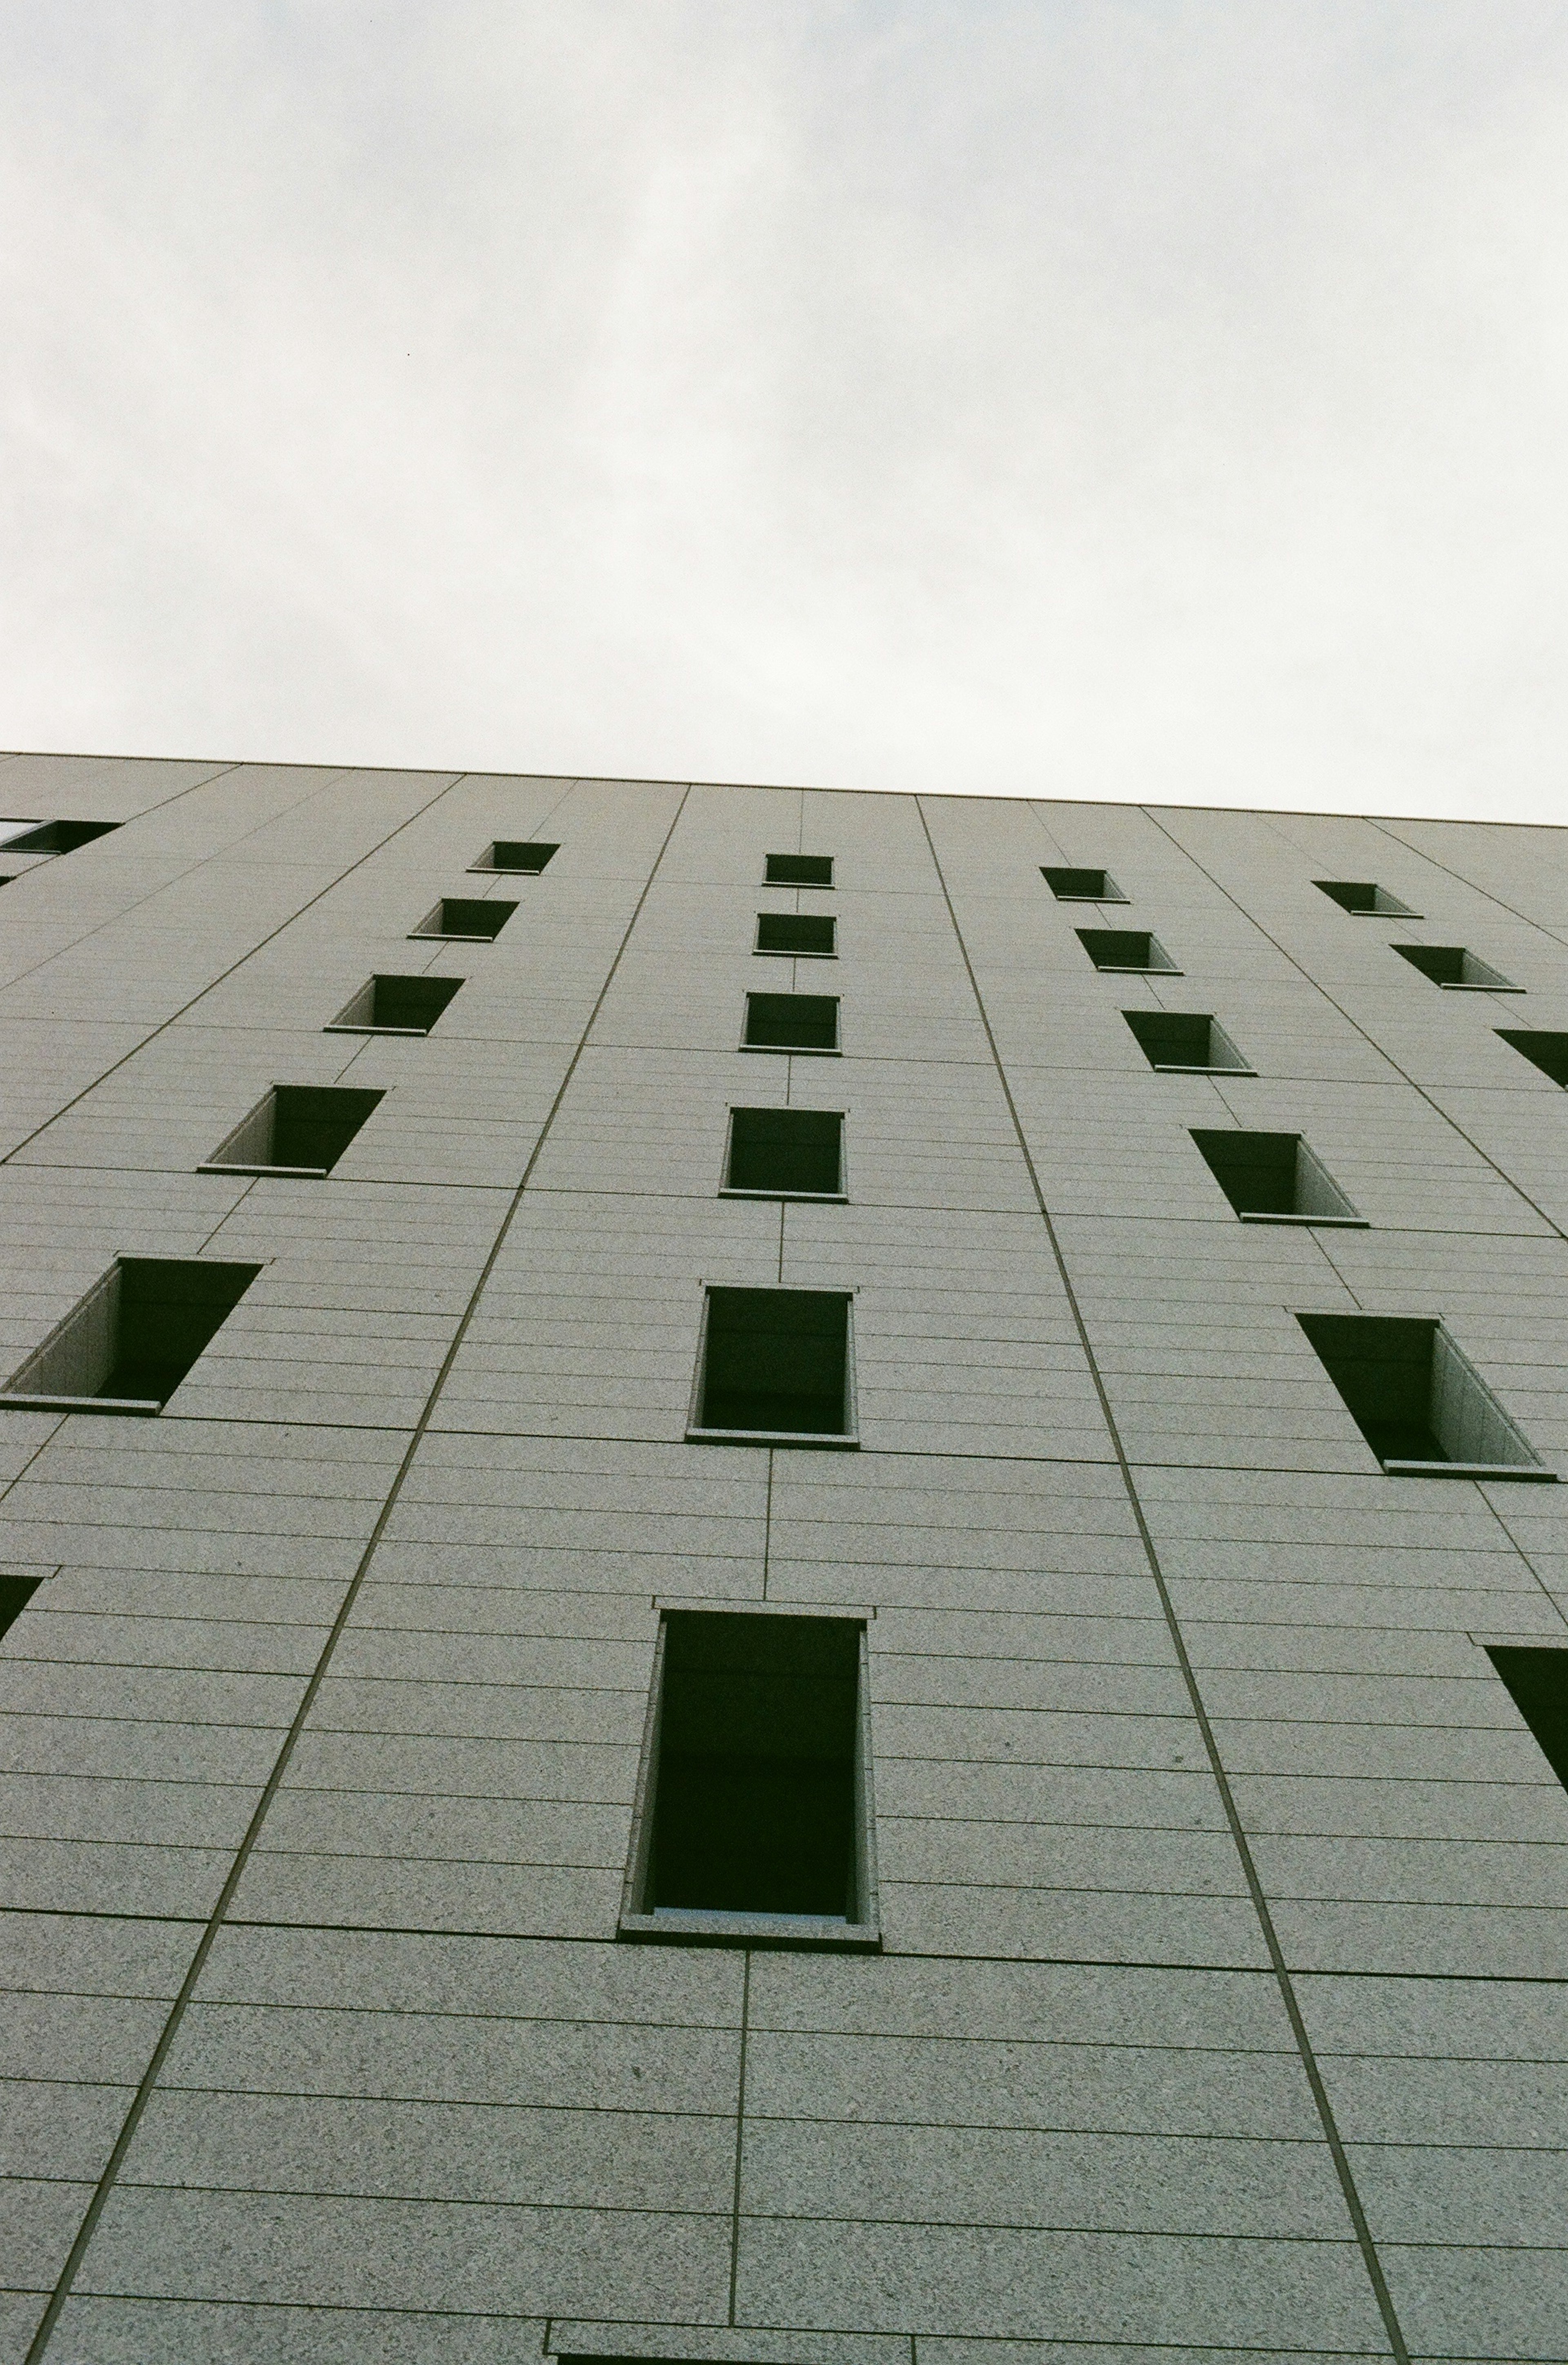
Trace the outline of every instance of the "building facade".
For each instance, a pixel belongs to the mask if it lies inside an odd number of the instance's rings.
[[[59,2365],[486,2365],[596,2356],[800,2365],[1239,2365],[1243,2359],[1568,2359],[1568,832],[1076,802],[23,757],[0,760],[0,952],[5,985],[0,1514],[8,2180],[2,2354]]]

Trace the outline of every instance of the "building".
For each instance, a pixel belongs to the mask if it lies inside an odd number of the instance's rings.
[[[10,2192],[4,2354],[62,2365],[471,2365],[599,2355],[771,2365],[1235,2365],[1245,2359],[1568,2358],[1568,833],[1093,803],[23,757],[0,762],[6,1032],[0,1389]]]

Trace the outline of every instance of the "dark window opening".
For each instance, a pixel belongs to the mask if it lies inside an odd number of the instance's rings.
[[[0,1576],[0,1638],[7,1632],[35,1593],[42,1580],[6,1575]]]
[[[747,994],[744,1048],[832,1053],[838,1051],[838,999],[827,996],[754,992]]]
[[[105,1409],[158,1410],[176,1390],[262,1269],[258,1264],[193,1260],[122,1257],[4,1387],[10,1401],[61,1407],[101,1402]]]
[[[1568,1033],[1537,1030],[1497,1029],[1501,1038],[1560,1087],[1568,1088]]]
[[[711,1287],[708,1288],[690,1435],[840,1441],[852,1437],[848,1294],[835,1291]]]
[[[464,980],[436,977],[377,974],[368,981],[324,1031],[386,1032],[403,1034],[428,1034],[463,985]]]
[[[1488,1657],[1559,1780],[1568,1788],[1568,1648],[1485,1646]]]
[[[1191,1136],[1235,1212],[1245,1220],[1360,1224],[1362,1220],[1300,1135],[1237,1129],[1193,1128]]]
[[[411,934],[415,937],[432,937],[457,940],[494,941],[518,907],[516,902],[471,898],[442,898]]]
[[[621,1931],[623,1936],[785,1945],[877,1945],[864,1688],[867,1645],[861,1620],[808,1616],[668,1611],[661,1625]]]
[[[1450,989],[1516,992],[1522,991],[1492,967],[1464,947],[1394,945],[1391,948],[1436,985]]]
[[[474,871],[489,870],[536,876],[543,871],[559,848],[558,844],[526,841],[494,841],[470,868]]]
[[[765,884],[831,888],[834,884],[834,859],[826,856],[798,854],[769,854],[765,857]]]
[[[842,1195],[842,1114],[812,1110],[739,1108],[732,1110],[724,1185],[727,1191],[769,1194],[833,1197]]]
[[[1251,1073],[1249,1063],[1212,1015],[1148,1011],[1125,1011],[1123,1015],[1152,1068],[1182,1071],[1218,1071]]]
[[[1297,1316],[1298,1320],[1368,1445],[1388,1470],[1546,1478],[1551,1476],[1496,1399],[1438,1320],[1373,1316]]]
[[[111,822],[58,820],[41,824],[19,835],[6,840],[6,851],[14,853],[62,854],[74,850],[111,833],[122,824]]]
[[[1373,882],[1317,880],[1313,882],[1318,890],[1352,915],[1379,915],[1392,917],[1417,918],[1423,916],[1388,891]]]
[[[831,916],[778,913],[758,913],[756,952],[827,958],[836,956],[836,921]]]
[[[380,1090],[275,1085],[206,1162],[207,1167],[259,1172],[280,1172],[318,1177],[329,1174],[385,1095]]]
[[[1042,866],[1041,873],[1057,900],[1104,902],[1126,902],[1129,900],[1106,870],[1098,869]]]
[[[1156,936],[1147,931],[1081,929],[1075,932],[1096,970],[1116,972],[1129,971],[1179,974],[1175,964]]]

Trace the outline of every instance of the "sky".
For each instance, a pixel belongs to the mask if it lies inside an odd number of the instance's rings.
[[[1553,0],[7,0],[0,14],[0,746],[1568,821],[1568,14]]]

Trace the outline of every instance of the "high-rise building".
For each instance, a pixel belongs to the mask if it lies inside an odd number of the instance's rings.
[[[0,1523],[9,2142],[4,2355],[67,2365],[477,2365],[609,2357],[761,2365],[1148,2365],[1568,2358],[1568,833],[1541,829],[1086,803],[16,756],[0,763],[4,1049]]]

